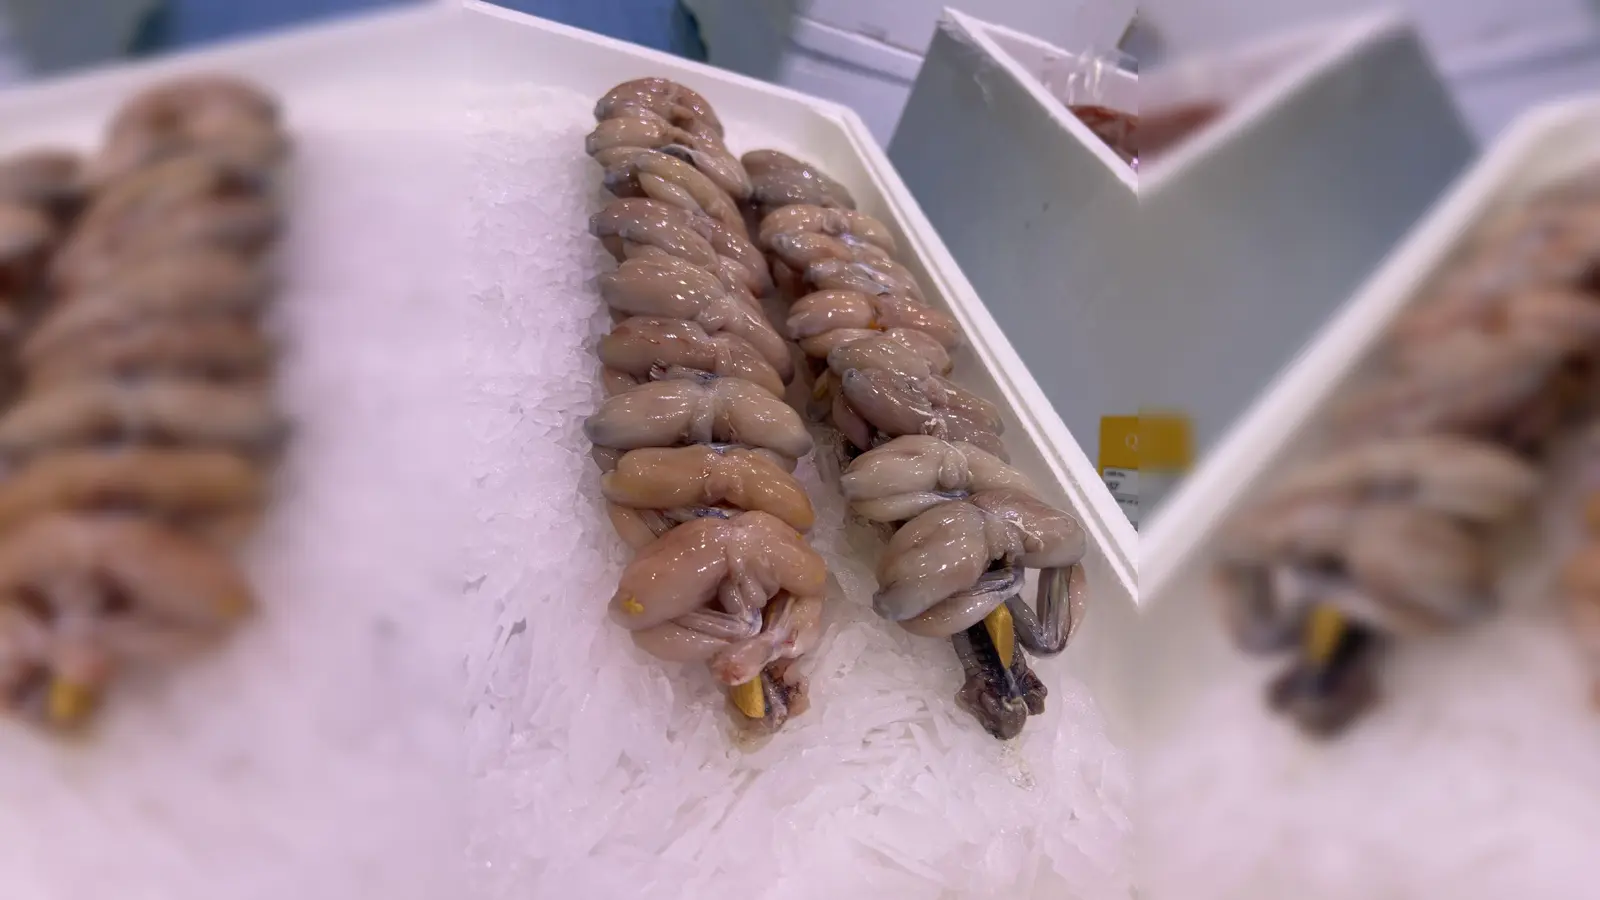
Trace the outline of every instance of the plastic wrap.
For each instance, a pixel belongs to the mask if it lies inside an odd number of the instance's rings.
[[[1045,87],[1129,165],[1137,171],[1139,163],[1139,153],[1134,134],[1139,126],[1139,110],[1131,98],[1116,97],[1112,87],[1117,72],[1137,72],[1135,59],[1119,50],[1105,49],[1048,59],[1040,72],[1040,79]]]

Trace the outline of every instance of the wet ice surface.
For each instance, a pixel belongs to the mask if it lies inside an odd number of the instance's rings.
[[[1568,498],[1543,510],[1528,546],[1538,549],[1509,569],[1502,588],[1508,611],[1503,620],[1464,636],[1416,643],[1395,653],[1380,678],[1384,704],[1343,739],[1327,745],[1310,744],[1261,709],[1262,684],[1276,667],[1235,666],[1212,683],[1175,723],[1176,738],[1155,749],[1141,768],[1141,860],[1150,861],[1149,896],[1158,900],[1219,900],[1449,897],[1453,900],[1497,900],[1509,897],[1570,900],[1593,896],[1593,852],[1600,843],[1600,725],[1560,610],[1552,601],[1554,569],[1573,545],[1576,491],[1557,489],[1549,494]]]
[[[827,554],[838,584],[825,639],[810,663],[814,707],[769,744],[749,754],[729,748],[721,700],[701,666],[670,666],[643,655],[603,614],[626,557],[605,516],[581,422],[599,403],[595,343],[610,325],[591,278],[612,264],[585,227],[602,202],[598,169],[581,154],[594,98],[563,91],[521,88],[479,95],[469,107],[474,123],[470,296],[472,474],[478,511],[466,588],[475,633],[468,654],[474,821],[471,857],[486,897],[678,898],[949,897],[1127,898],[1129,891],[1128,774],[1087,692],[1047,661],[1040,668],[1051,690],[1049,709],[1012,748],[999,746],[953,705],[960,672],[946,643],[910,637],[870,616],[871,569],[844,544],[842,501],[806,462],[799,471],[819,509],[814,543]],[[736,151],[763,139],[742,123],[729,122]]]
[[[452,895],[463,825],[457,813],[464,789],[460,746],[459,641],[447,603],[460,592],[452,543],[461,532],[453,434],[438,426],[457,404],[456,367],[438,338],[456,312],[442,302],[433,261],[446,251],[429,225],[442,207],[418,173],[436,171],[443,151],[431,122],[376,95],[330,86],[297,95],[288,110],[298,145],[288,205],[292,224],[281,253],[284,284],[270,326],[287,340],[279,376],[280,401],[297,428],[279,479],[282,492],[246,554],[262,610],[218,654],[131,685],[114,699],[103,728],[85,746],[61,746],[8,723],[0,725],[0,893],[15,900],[267,900],[372,897],[430,900]]]

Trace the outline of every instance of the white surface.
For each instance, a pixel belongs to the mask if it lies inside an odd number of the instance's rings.
[[[1227,115],[1135,176],[1046,89],[1046,72],[1071,55],[1031,37],[953,12],[927,60],[890,150],[893,161],[1082,446],[1097,448],[1101,417],[1173,409],[1191,418],[1197,451],[1202,454],[1336,308],[1472,154],[1471,139],[1409,30],[1390,17],[1365,17],[1267,40],[1224,55],[1113,82],[1144,111],[1194,95],[1222,97],[1231,105]],[[1151,553],[1141,542],[1141,567]]]
[[[1545,109],[1526,118],[1444,199],[1271,391],[1262,397],[1164,508],[1161,567],[1141,566],[1141,598],[1148,615],[1139,690],[1148,701],[1141,739],[1141,813],[1153,827],[1141,835],[1141,858],[1154,860],[1151,897],[1248,899],[1281,897],[1444,896],[1465,900],[1509,897],[1572,900],[1592,894],[1585,872],[1599,836],[1600,735],[1569,639],[1550,609],[1549,570],[1572,540],[1573,510],[1549,507],[1502,582],[1510,612],[1504,621],[1461,638],[1407,644],[1383,673],[1385,705],[1345,741],[1320,749],[1309,748],[1259,711],[1265,669],[1241,659],[1222,637],[1204,578],[1208,535],[1299,453],[1330,399],[1368,360],[1382,332],[1442,263],[1465,231],[1492,208],[1600,156],[1600,100]],[[1555,499],[1577,496],[1556,486],[1546,495]]]
[[[461,849],[470,834],[479,886],[510,896],[668,897],[685,876],[747,883],[785,833],[782,866],[895,896],[940,897],[940,882],[980,878],[1017,896],[1112,896],[1126,869],[1125,779],[1109,740],[1130,728],[1126,646],[1133,630],[1132,566],[1119,513],[1082,453],[1065,439],[1031,381],[854,114],[789,92],[493,7],[408,12],[0,95],[8,148],[50,138],[90,142],[114,104],[143,82],[182,69],[221,66],[259,79],[281,92],[300,142],[280,325],[291,345],[283,373],[284,403],[301,425],[273,517],[250,551],[266,614],[208,664],[126,692],[99,745],[68,752],[6,727],[0,779],[0,874],[8,900],[383,898],[433,900],[462,891]],[[600,304],[573,318],[584,283],[581,219],[565,202],[586,164],[560,97],[592,99],[620,80],[652,73],[677,78],[708,95],[730,127],[809,157],[848,185],[867,211],[889,222],[932,300],[946,304],[972,341],[956,360],[962,381],[1005,406],[1008,444],[1051,501],[1078,512],[1095,546],[1087,562],[1094,605],[1074,648],[1040,670],[1052,688],[1050,712],[1010,754],[977,732],[950,703],[958,672],[946,649],[864,617],[818,658],[816,709],[758,755],[731,754],[714,731],[709,686],[637,655],[603,617],[619,547],[600,523],[585,446],[554,445],[550,434],[573,434],[594,389],[571,378]],[[463,88],[560,88],[560,93],[501,95],[508,104],[475,138]],[[506,641],[517,618],[544,643]],[[931,824],[924,842],[900,844],[914,822]],[[862,573],[859,559],[838,574],[846,587]],[[860,871],[881,872],[869,885],[847,881]],[[539,499],[557,499],[558,518],[538,509]],[[700,728],[667,733],[668,720]]]

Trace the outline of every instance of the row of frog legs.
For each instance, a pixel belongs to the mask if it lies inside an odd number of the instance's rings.
[[[167,663],[210,645],[253,607],[252,589],[233,557],[266,501],[268,469],[286,431],[268,391],[274,350],[258,319],[272,287],[265,259],[279,231],[280,211],[273,184],[289,149],[275,100],[253,85],[218,74],[165,81],[129,99],[113,116],[94,155],[46,147],[0,159],[0,341],[4,366],[0,418],[0,706],[58,731],[87,723],[117,672],[142,664]]]
[[[1286,471],[1265,496],[1224,527],[1216,570],[1226,627],[1241,650],[1256,655],[1291,654],[1293,662],[1268,686],[1267,703],[1310,735],[1328,738],[1351,726],[1379,700],[1379,664],[1391,649],[1422,636],[1457,632],[1490,618],[1503,606],[1496,587],[1507,536],[1526,526],[1564,445],[1595,423],[1600,387],[1600,172],[1588,171],[1547,189],[1490,219],[1394,323],[1358,386],[1339,395],[1326,432],[1315,436],[1320,451]],[[1558,580],[1576,636],[1593,652],[1600,648],[1600,541],[1590,538]],[[1600,502],[1589,498],[1589,528],[1600,535]]]
[[[950,640],[966,674],[956,700],[997,738],[1012,738],[1044,707],[1045,689],[1027,659],[1060,653],[1083,616],[1087,538],[1076,519],[1040,500],[1037,489],[1008,462],[999,408],[946,379],[963,337],[954,319],[928,305],[916,276],[896,259],[897,239],[885,224],[859,211],[849,191],[817,168],[775,150],[730,153],[721,121],[702,96],[669,80],[649,78],[619,84],[599,101],[586,149],[601,166],[612,200],[589,223],[619,264],[598,283],[616,324],[599,345],[607,398],[586,424],[614,525],[636,552],[610,605],[611,615],[645,651],[666,660],[705,661],[728,692],[735,720],[771,732],[803,705],[804,684],[791,665],[821,639],[826,563],[804,540],[816,513],[793,473],[819,439],[853,516],[886,537],[873,609],[913,634]],[[1027,569],[1040,569],[1034,605],[1022,599]]]

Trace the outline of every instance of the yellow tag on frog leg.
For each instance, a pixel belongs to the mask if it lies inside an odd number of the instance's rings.
[[[1014,622],[1008,607],[1003,602],[987,615],[983,621],[991,641],[995,648],[1002,667],[1011,669],[1015,656],[1015,637]]]
[[[1313,664],[1319,666],[1326,664],[1333,656],[1345,631],[1345,623],[1342,614],[1333,607],[1319,604],[1312,607],[1304,635],[1304,649],[1307,660]]]
[[[766,705],[763,688],[762,677],[758,675],[755,679],[730,688],[729,693],[733,703],[746,717],[758,720],[764,718],[766,711]]]

